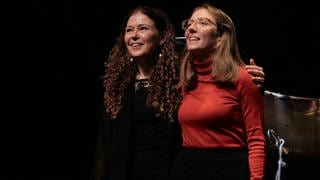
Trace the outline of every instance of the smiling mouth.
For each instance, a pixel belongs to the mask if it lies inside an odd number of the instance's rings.
[[[132,47],[138,47],[144,45],[142,43],[135,42],[128,44]]]
[[[191,41],[197,41],[201,39],[197,37],[196,37],[189,37],[188,40]]]

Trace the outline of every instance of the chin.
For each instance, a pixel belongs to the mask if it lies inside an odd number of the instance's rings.
[[[198,51],[202,49],[197,48],[194,48],[190,47],[192,48],[188,48],[188,51],[191,53],[200,52]]]

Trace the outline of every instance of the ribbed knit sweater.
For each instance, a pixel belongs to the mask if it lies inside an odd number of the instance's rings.
[[[221,149],[236,148],[248,148],[250,174],[251,180],[256,179],[262,179],[265,167],[265,139],[263,127],[264,126],[263,119],[264,115],[263,102],[262,96],[258,88],[252,81],[252,77],[244,68],[239,66],[239,78],[230,86],[221,86],[211,80],[211,61],[202,62],[194,60],[198,79],[197,86],[194,90],[188,91],[183,90],[183,100],[178,113],[178,117],[182,128],[183,144],[184,147],[200,148],[208,148],[212,149],[217,148]]]

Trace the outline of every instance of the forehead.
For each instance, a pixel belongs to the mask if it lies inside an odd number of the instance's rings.
[[[128,20],[127,22],[127,26],[136,26],[141,24],[145,24],[150,26],[154,26],[154,21],[150,18],[144,14],[140,12],[135,12],[137,13],[132,14]]]
[[[193,12],[191,18],[192,19],[196,19],[201,17],[205,17],[210,19],[214,19],[214,16],[211,14],[210,14],[208,10],[204,8],[200,8],[202,9],[199,9]]]

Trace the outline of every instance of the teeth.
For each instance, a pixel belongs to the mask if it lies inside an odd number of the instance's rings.
[[[190,40],[197,40],[199,39],[195,37],[191,37],[191,38],[188,39]]]
[[[136,47],[140,45],[136,43],[135,43],[130,46]]]

